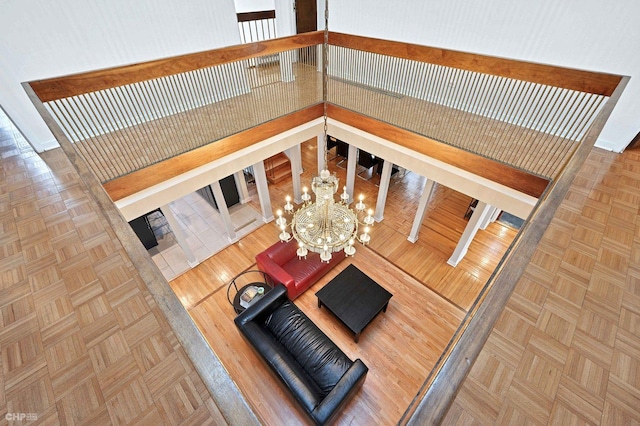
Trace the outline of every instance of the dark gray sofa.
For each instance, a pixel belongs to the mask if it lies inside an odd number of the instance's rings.
[[[352,361],[294,304],[287,297],[287,289],[280,284],[235,318],[235,322],[242,334],[285,385],[308,416],[317,424],[321,425],[329,423],[339,410],[355,393],[364,382],[368,369],[360,359]]]

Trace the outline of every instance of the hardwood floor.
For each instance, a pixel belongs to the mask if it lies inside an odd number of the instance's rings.
[[[437,186],[416,244],[407,241],[425,179],[410,172],[393,179],[383,221],[373,226],[371,246],[359,246],[355,257],[346,259],[296,300],[296,304],[353,359],[360,358],[371,368],[362,390],[344,410],[337,424],[392,424],[398,422],[457,330],[475,299],[517,232],[496,222],[478,234],[465,259],[455,269],[446,264],[467,222],[463,217],[471,198],[442,186]],[[172,287],[242,392],[264,424],[298,424],[307,420],[295,406],[291,398],[242,338],[233,323],[234,312],[227,300],[226,289],[231,279],[242,271],[255,268],[254,255],[277,241],[277,231],[272,223],[262,227],[170,283]],[[352,335],[332,316],[317,306],[316,292],[351,262],[393,293],[388,311],[376,318],[364,331],[358,344],[354,343]],[[368,172],[361,175],[369,180],[356,178],[355,194],[363,193],[368,204],[375,207],[378,177]],[[312,140],[303,144],[303,184],[310,182],[316,163],[316,142]],[[292,188],[291,177],[279,184],[269,186],[274,211]],[[336,158],[330,166],[344,184],[347,172],[336,165]]]

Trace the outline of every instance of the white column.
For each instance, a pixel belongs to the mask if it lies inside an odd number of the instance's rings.
[[[426,179],[421,196],[410,234],[407,241],[414,243],[418,240],[420,228],[424,219],[425,213],[433,192],[435,186],[433,180]]]
[[[324,156],[326,148],[326,141],[323,133],[317,136],[317,165],[318,163],[317,175],[320,175],[320,172],[325,168]]]
[[[254,171],[254,178],[256,183],[256,187],[263,217],[263,220],[266,224],[274,219],[271,204],[266,173],[263,162],[261,161],[252,166]]]
[[[293,66],[292,61],[293,55],[290,51],[289,53],[280,53],[279,56],[280,69],[281,79],[282,82],[289,82],[294,81],[295,77],[293,71]]]
[[[244,204],[250,201],[248,190],[245,177],[243,169],[233,174],[236,187],[240,196],[240,203]]]
[[[286,150],[291,163],[291,167],[293,187],[293,198],[295,203],[299,204],[302,202],[301,197],[301,181],[300,177],[302,172],[302,161],[301,156],[300,145],[297,145]]]
[[[391,161],[384,160],[380,181],[375,212],[374,219],[378,222],[382,221],[384,214],[384,209],[388,193],[388,192],[393,164]]]
[[[230,243],[234,243],[238,241],[234,226],[231,220],[229,212],[219,181],[215,181],[210,185],[212,189],[215,200],[218,207],[218,210],[221,215],[226,231],[227,229],[228,238]]]
[[[490,211],[490,206],[479,200],[472,215],[451,257],[447,262],[450,265],[455,267],[462,259],[465,255],[469,246],[471,243],[481,224]]]
[[[481,223],[479,228],[484,231],[491,222],[492,222],[492,218],[497,208],[494,207],[489,205],[489,207],[488,205],[489,211],[487,215],[486,215]]]
[[[348,193],[351,197],[351,201],[355,199],[356,195],[354,194],[354,190],[357,161],[357,147],[349,143],[347,163],[347,175],[346,184]]]
[[[492,214],[491,221],[492,223],[496,221],[500,215],[500,213],[503,211],[500,209],[496,208],[493,215]]]
[[[167,221],[179,245],[184,253],[188,263],[191,268],[196,267],[199,263],[190,247],[188,246],[185,235],[176,218],[173,213],[168,204],[161,207],[160,209],[162,213]]]

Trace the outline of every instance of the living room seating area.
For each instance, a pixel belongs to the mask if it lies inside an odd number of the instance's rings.
[[[278,285],[259,300],[235,318],[235,323],[244,337],[261,357],[294,397],[307,415],[318,425],[328,424],[345,403],[358,391],[365,379],[368,371],[367,366],[359,359],[352,361],[294,304],[287,298],[287,289],[282,285]],[[251,369],[247,369],[247,373],[251,375]]]

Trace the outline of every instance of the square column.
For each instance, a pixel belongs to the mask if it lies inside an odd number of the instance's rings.
[[[484,220],[480,223],[480,228],[481,230],[485,230],[489,224],[493,222],[492,218],[494,217],[496,211],[498,211],[497,207],[489,206],[489,213],[485,216]]]
[[[261,161],[253,165],[254,177],[262,214],[264,223],[268,223],[274,219],[272,209],[268,187],[268,182],[263,162]]]
[[[250,201],[247,185],[243,169],[233,174],[238,192],[240,196],[240,201],[243,205]]]
[[[382,221],[384,216],[384,210],[387,198],[393,164],[386,160],[384,160],[379,187],[375,212],[374,217],[375,221],[378,222]]]
[[[415,243],[418,239],[420,228],[424,219],[424,216],[426,212],[426,209],[432,196],[435,185],[433,180],[426,179],[421,196],[410,234],[408,238],[408,241]]]
[[[302,202],[301,195],[301,181],[300,177],[302,172],[302,166],[301,149],[299,144],[286,150],[286,152],[290,160],[292,176],[293,188],[293,198],[295,203],[299,204]]]
[[[347,176],[346,180],[347,192],[351,197],[352,201],[354,198],[354,189],[356,172],[357,160],[357,147],[351,144],[349,144],[347,163]]]
[[[238,241],[234,226],[231,220],[228,208],[219,181],[215,181],[210,185],[212,189],[214,197],[223,221],[226,230],[228,235],[228,239],[230,243],[234,243]]]
[[[160,209],[173,233],[175,237],[187,260],[189,266],[193,268],[199,264],[199,263],[190,247],[188,245],[185,234],[180,226],[178,221],[172,211],[168,204],[161,207]]]
[[[465,255],[469,246],[478,230],[485,219],[491,212],[491,206],[479,200],[476,207],[451,257],[447,262],[450,265],[455,267],[462,259]]]

